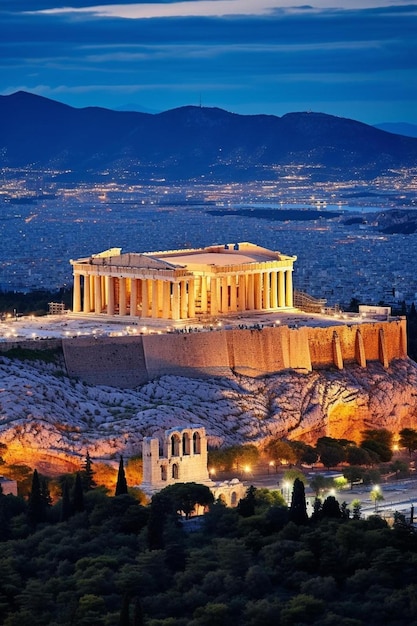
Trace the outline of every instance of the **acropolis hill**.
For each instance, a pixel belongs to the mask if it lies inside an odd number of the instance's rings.
[[[327,320],[325,329],[316,327],[305,316],[302,328],[270,325],[270,315],[294,310],[292,275],[295,258],[246,242],[196,249],[149,253],[122,253],[120,248],[113,248],[86,258],[71,261],[74,273],[74,312],[83,316],[150,324],[163,329],[188,328],[197,331],[211,329],[215,323],[225,324],[227,329],[214,332],[168,333],[138,336],[122,340],[107,340],[84,339],[63,343],[67,372],[96,384],[115,384],[120,387],[134,386],[164,375],[176,375],[200,377],[227,376],[233,373],[251,376],[261,376],[289,369],[307,371],[320,367],[335,366],[341,370],[346,362],[355,362],[364,368],[368,360],[379,360],[386,368],[393,359],[406,357],[406,331],[404,319],[389,323],[354,324],[332,328]],[[267,316],[269,324],[258,323],[261,315]]]
[[[140,452],[143,437],[162,436],[166,429],[199,423],[206,428],[209,444],[217,445],[251,441],[261,444],[271,436],[297,438],[313,443],[319,436],[344,437],[358,442],[365,427],[387,428],[393,432],[416,426],[417,400],[417,366],[406,354],[406,320],[402,318],[374,319],[356,315],[330,315],[304,313],[293,306],[290,278],[279,279],[279,272],[289,272],[292,257],[268,259],[266,267],[259,258],[247,261],[254,273],[262,274],[261,278],[227,280],[217,275],[215,299],[216,314],[208,309],[200,319],[187,317],[190,308],[190,289],[195,289],[191,307],[201,307],[201,282],[183,268],[163,269],[164,275],[154,273],[156,285],[133,286],[135,306],[132,313],[132,272],[122,287],[120,267],[106,261],[113,279],[88,280],[88,301],[79,299],[79,313],[61,316],[54,334],[47,318],[34,319],[31,330],[37,339],[30,339],[31,333],[0,342],[0,366],[2,383],[0,411],[2,440],[10,446],[12,458],[49,459],[51,464],[78,459],[88,449],[93,457],[108,458],[120,453],[131,455]],[[62,347],[62,364],[22,363],[6,354],[13,347],[36,349]],[[158,285],[161,279],[188,280],[188,287],[170,288],[170,306],[163,302],[169,288]],[[207,280],[203,304],[210,308],[212,282]],[[18,336],[21,322],[17,319],[10,326]],[[97,271],[94,263],[86,263],[87,271]],[[240,269],[248,275],[248,265]],[[269,301],[264,291],[270,287]],[[162,310],[171,318],[161,317]]]

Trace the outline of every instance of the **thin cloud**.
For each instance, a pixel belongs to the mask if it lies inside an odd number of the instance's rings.
[[[215,17],[238,16],[264,16],[280,10],[285,10],[289,12],[300,12],[337,9],[361,9],[383,7],[388,7],[392,5],[392,1],[388,0],[315,0],[314,6],[306,5],[295,6],[293,0],[287,2],[280,0],[189,0],[189,1],[165,3],[115,4],[75,7],[59,7],[34,11],[29,13],[61,14],[90,14],[100,17],[105,17],[133,19],[141,19],[183,17]]]

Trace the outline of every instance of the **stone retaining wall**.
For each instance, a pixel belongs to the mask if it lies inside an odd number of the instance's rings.
[[[159,335],[146,335],[130,337],[81,337],[62,340],[62,346],[68,374],[79,378],[89,383],[131,388],[163,375],[176,375],[196,378],[231,375],[231,371],[244,375],[258,377],[288,369],[307,370],[330,367],[343,368],[347,362],[356,362],[365,367],[367,361],[380,361],[386,368],[393,359],[406,357],[406,319],[392,321],[323,327],[304,326],[296,329],[285,326],[250,329],[232,329]],[[0,350],[6,351],[5,346],[34,349],[57,347],[61,346],[61,340],[37,340],[0,344]]]

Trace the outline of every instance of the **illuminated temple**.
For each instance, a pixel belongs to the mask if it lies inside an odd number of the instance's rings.
[[[296,256],[287,256],[247,242],[212,246],[206,248],[144,253],[122,253],[120,248],[113,248],[86,258],[71,260],[74,278],[73,312],[77,313],[151,319],[184,320],[247,312],[272,311],[293,307],[293,294],[292,271]]]

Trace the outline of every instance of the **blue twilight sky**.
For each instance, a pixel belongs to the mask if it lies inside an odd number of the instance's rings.
[[[139,109],[155,112],[189,104],[218,107],[241,114],[267,113],[281,116],[288,112],[312,110],[360,120],[370,124],[393,121],[417,123],[417,0],[314,0],[310,5],[293,0],[151,0],[147,2],[92,0],[0,0],[0,94],[5,95],[18,90],[25,90],[78,107],[94,105],[114,108],[135,104]]]

